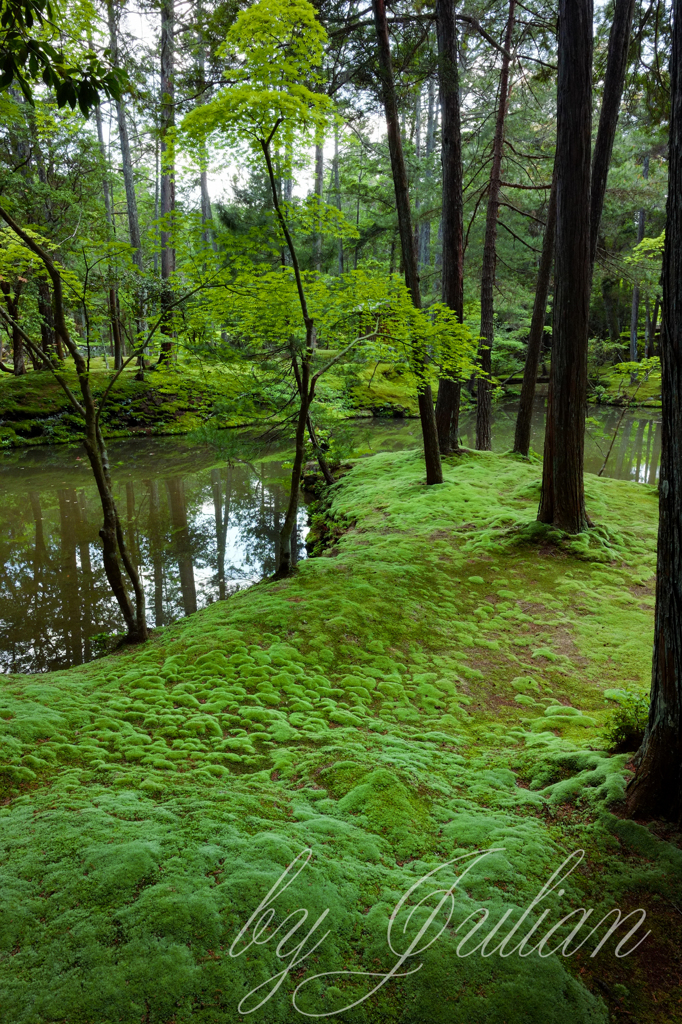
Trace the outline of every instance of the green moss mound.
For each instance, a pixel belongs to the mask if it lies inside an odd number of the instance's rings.
[[[640,824],[619,819],[628,755],[609,756],[600,742],[610,703],[604,690],[645,690],[651,650],[656,503],[653,489],[610,480],[588,481],[589,512],[603,532],[578,546],[519,537],[535,514],[538,469],[514,459],[482,454],[447,460],[444,485],[426,489],[419,454],[405,451],[362,460],[331,492],[330,515],[349,529],[287,582],[261,583],[162,631],[150,644],[67,672],[3,679],[0,688],[0,874],[0,1003],[3,1019],[19,1024],[50,1022],[231,1022],[245,1019],[288,963],[274,948],[292,924],[308,917],[280,952],[293,950],[325,914],[303,952],[328,933],[313,952],[283,975],[281,988],[249,1017],[260,1022],[291,1022],[325,1012],[332,1021],[409,1024],[605,1024],[621,1008],[639,1022],[678,1020],[677,958],[681,933],[673,906],[681,899],[682,856],[676,846]],[[652,936],[626,960],[615,957],[613,939],[592,959],[595,940],[572,957],[458,955],[469,914],[517,922],[555,870],[577,848],[586,854],[551,906],[551,923],[578,906],[595,908],[595,921],[614,908],[646,908]],[[336,1013],[366,995],[397,962],[386,941],[391,911],[412,885],[447,862],[494,848],[455,890],[452,922],[430,947],[353,1009]],[[274,902],[274,916],[233,945],[241,929],[298,855],[310,848],[311,860]],[[404,950],[436,896],[394,930],[394,949]],[[430,891],[453,884],[455,864],[435,874]]]

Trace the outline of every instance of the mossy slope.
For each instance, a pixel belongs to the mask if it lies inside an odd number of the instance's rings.
[[[590,514],[600,526],[590,540],[571,543],[529,528],[537,502],[538,469],[517,460],[483,454],[450,461],[443,487],[425,488],[418,454],[405,452],[364,459],[335,489],[331,513],[354,524],[327,555],[308,562],[287,582],[260,584],[165,630],[144,648],[51,676],[6,678],[1,687],[4,805],[0,812],[0,864],[3,906],[0,928],[0,1003],[3,1019],[18,1024],[48,1021],[234,1022],[241,997],[283,968],[270,943],[231,958],[232,940],[288,864],[305,847],[313,848],[312,862],[277,902],[274,926],[299,907],[308,909],[307,931],[327,907],[329,936],[251,1019],[269,1023],[302,1020],[290,1003],[291,991],[306,975],[345,970],[386,971],[396,962],[386,944],[387,916],[411,884],[441,863],[478,848],[504,848],[474,869],[456,903],[458,919],[485,905],[494,923],[507,908],[527,906],[562,860],[579,846],[588,856],[567,882],[550,920],[574,907],[647,909],[652,935],[638,953],[617,961],[612,942],[593,960],[590,947],[570,959],[456,957],[457,936],[452,928],[410,966],[425,965],[415,975],[391,981],[363,1004],[331,1020],[415,1024],[600,1024],[610,1019],[677,1021],[676,965],[681,931],[673,909],[681,897],[682,855],[674,846],[615,813],[623,793],[625,755],[610,758],[598,748],[608,686],[645,687],[651,643],[656,501],[653,489],[604,479],[588,482]],[[302,989],[299,1006],[308,1013],[331,1013],[371,988],[367,979]]]

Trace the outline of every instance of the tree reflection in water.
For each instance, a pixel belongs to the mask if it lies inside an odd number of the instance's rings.
[[[215,454],[204,448],[193,448],[185,441],[160,440],[111,445],[112,472],[119,509],[125,510],[123,526],[132,556],[142,572],[150,620],[159,628],[275,571],[280,509],[286,507],[287,472],[278,462],[217,464]],[[0,501],[0,672],[46,671],[89,661],[98,651],[92,637],[119,632],[124,626],[105,579],[101,557],[98,498],[89,474],[73,449],[36,449],[4,457],[0,470],[2,485]],[[296,549],[297,558],[305,557],[306,512],[302,509]]]

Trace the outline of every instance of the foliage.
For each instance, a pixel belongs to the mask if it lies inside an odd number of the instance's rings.
[[[58,39],[64,12],[55,7],[51,0],[3,0],[0,16],[0,91],[9,88],[15,80],[27,101],[32,104],[34,100],[31,83],[41,80],[46,85],[54,88],[58,106],[79,107],[85,117],[100,101],[100,92],[110,99],[120,100],[126,79],[121,70],[113,68],[91,51],[82,59],[66,56],[61,45],[56,46],[46,35],[46,29],[54,39]]]
[[[650,700],[648,692],[639,692],[614,689],[606,692],[609,699],[617,702],[618,707],[608,715],[604,732],[604,736],[610,750],[617,753],[635,751],[640,747],[648,720]]]

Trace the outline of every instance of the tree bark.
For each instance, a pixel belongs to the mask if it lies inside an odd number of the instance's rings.
[[[133,165],[131,154],[125,106],[123,101],[117,101],[116,105],[119,140],[125,192],[130,245],[132,249],[132,261],[141,278],[143,267],[141,237],[135,188]],[[113,0],[107,0],[107,10],[110,39],[111,60],[113,67],[119,67],[118,38],[116,14]],[[141,282],[137,290],[136,302],[137,308],[135,317],[138,336],[144,332],[142,287]],[[144,357],[141,357],[141,369],[144,364]],[[120,329],[120,319],[116,318]],[[118,315],[118,302],[116,308]]]
[[[428,188],[431,177],[431,158],[434,149],[435,133],[435,86],[434,79],[430,77],[427,89],[427,120],[425,144],[425,165],[423,175],[428,199]],[[431,216],[428,209],[419,227],[419,265],[421,270],[430,266],[431,235]]]
[[[324,169],[323,146],[321,143],[317,143],[315,147],[315,172],[314,191],[319,206],[322,201]],[[319,229],[315,234],[314,249],[314,254],[315,268],[318,273],[322,271],[322,234]]]
[[[15,326],[11,331],[11,335],[13,358],[13,374],[18,377],[27,373],[23,338],[19,330]],[[19,300],[22,286],[18,283],[13,294],[10,283],[3,280],[0,285],[8,312],[15,324],[19,319]]]
[[[439,91],[442,125],[441,154],[442,176],[442,210],[439,228],[440,260],[442,271],[442,301],[455,312],[459,321],[463,320],[463,188],[460,103],[456,20],[453,0],[437,0],[435,14],[439,64]],[[446,378],[440,378],[436,406],[436,418],[440,453],[448,454],[459,449],[459,434],[460,382]]]
[[[412,230],[407,175],[402,147],[385,7],[385,0],[373,0],[373,11],[378,43],[379,67],[382,96],[385,114],[398,221],[406,283],[416,308],[421,309],[421,297],[417,258]],[[429,486],[443,481],[437,430],[431,387],[426,381],[423,354],[415,354],[415,362],[418,375],[422,378],[418,392],[418,400],[424,447],[426,470],[426,481]]]
[[[556,221],[556,171],[555,169],[550,193],[543,245],[540,261],[523,380],[515,431],[514,452],[527,457],[529,453],[532,415],[538,369],[543,342],[547,300],[549,291],[554,252]]]
[[[106,221],[111,239],[115,233],[113,215],[113,204],[106,167],[106,149],[104,139],[103,126],[100,105],[95,108],[98,143],[103,163],[103,178],[102,182]],[[113,277],[113,269],[110,264],[109,268],[110,282],[108,300],[110,325],[114,344],[114,369],[117,370],[121,368],[123,356],[122,352],[120,324],[118,314],[118,306],[117,287]]]
[[[160,121],[161,151],[161,276],[162,280],[161,303],[164,316],[161,326],[164,338],[161,343],[159,363],[168,361],[172,356],[174,331],[173,312],[168,307],[172,301],[171,279],[175,270],[175,251],[172,240],[172,220],[175,209],[175,173],[173,129],[175,120],[174,59],[174,0],[163,0],[161,7],[161,98]]]
[[[477,381],[476,447],[480,450],[492,450],[491,420],[492,416],[491,385],[490,376],[492,372],[492,349],[494,337],[494,290],[496,266],[496,246],[505,122],[509,95],[509,69],[515,10],[515,0],[510,0],[500,75],[498,108],[493,142],[491,174],[489,183],[482,271],[481,278],[481,321],[479,351],[482,374]]]
[[[659,520],[655,622],[650,712],[643,742],[636,759],[637,771],[627,790],[626,813],[633,817],[663,817],[678,823],[682,820],[682,417],[682,21],[678,9],[673,25],[670,75],[671,83],[671,114],[669,131],[667,221],[662,274],[664,321],[660,344],[662,370],[661,463],[659,486]]]
[[[541,500],[538,519],[571,534],[579,533],[588,526],[584,500],[584,432],[587,396],[587,347],[591,274],[590,251],[590,168],[593,34],[593,0],[560,0],[558,44],[557,109],[557,208],[554,325]]]
[[[609,169],[627,68],[627,61],[635,0],[615,0],[614,17],[609,37],[607,62],[599,124],[594,149],[592,165],[592,181],[590,201],[590,264],[594,265],[600,224]]]
[[[630,332],[630,361],[634,362],[638,361],[638,329],[640,292],[639,287],[636,283],[633,289]],[[637,245],[643,240],[645,227],[645,210],[640,208],[638,216]],[[649,168],[649,153],[644,157],[642,174],[645,181],[648,178]]]

